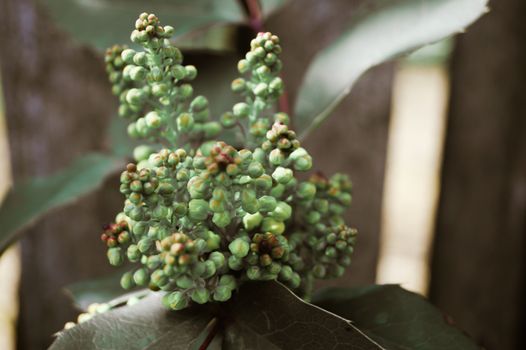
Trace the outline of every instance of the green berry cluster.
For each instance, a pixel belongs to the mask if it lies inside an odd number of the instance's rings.
[[[132,119],[129,130],[131,135],[166,141],[166,147],[157,151],[150,146],[140,146],[133,152],[137,163],[130,163],[120,176],[120,191],[125,197],[123,211],[105,228],[101,238],[107,246],[109,263],[117,266],[129,261],[133,267],[122,276],[121,284],[126,290],[140,285],[164,293],[163,303],[168,307],[176,310],[185,308],[192,303],[222,302],[228,300],[241,283],[252,280],[278,280],[305,297],[309,296],[315,278],[339,277],[350,263],[350,257],[355,245],[356,231],[345,226],[342,215],[351,202],[351,184],[346,176],[337,174],[329,179],[320,174],[315,174],[305,181],[299,180],[298,174],[312,169],[312,159],[289,126],[290,119],[287,114],[275,111],[275,103],[284,90],[279,74],[281,67],[279,38],[269,33],[260,33],[251,43],[251,51],[238,63],[239,72],[249,74],[248,79],[238,78],[232,84],[232,89],[245,97],[245,102],[234,104],[233,109],[220,117],[220,123],[208,120],[208,103],[202,95],[191,100],[184,87],[196,74],[195,68],[182,65],[182,54],[166,39],[174,32],[171,27],[161,26],[156,16],[141,13],[131,40],[142,45],[145,51],[113,48],[107,52],[108,71],[116,93],[120,95],[122,115]],[[250,131],[244,147],[236,147],[213,139],[223,128],[237,125]],[[206,125],[215,125],[212,133]],[[142,98],[134,99],[139,90]]]
[[[193,89],[190,82],[197,77],[197,69],[191,65],[182,65],[183,55],[169,40],[175,30],[170,26],[161,26],[157,17],[153,14],[141,13],[135,24],[135,29],[131,35],[131,41],[141,47],[139,51],[121,46],[114,46],[106,51],[106,69],[109,75],[113,93],[120,97],[119,116],[129,120],[128,133],[132,138],[144,138],[155,141],[167,140],[170,145],[211,138],[219,134],[222,128],[219,122],[210,120],[208,101],[204,96],[193,96]]]

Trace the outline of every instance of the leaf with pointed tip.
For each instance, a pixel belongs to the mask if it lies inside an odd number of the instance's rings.
[[[236,0],[224,0],[219,2],[214,0],[151,0],[147,2],[139,0],[45,0],[44,2],[52,17],[57,21],[58,25],[67,31],[77,40],[82,43],[91,45],[102,50],[116,43],[130,43],[129,34],[134,27],[134,23],[139,14],[145,11],[157,14],[164,25],[171,25],[175,27],[177,36],[181,36],[196,30],[203,30],[208,26],[216,24],[238,23],[244,21],[244,14]]]
[[[102,185],[105,178],[124,165],[122,160],[111,156],[93,153],[79,158],[66,168],[55,174],[48,176],[31,179],[17,184],[9,191],[0,208],[0,246],[0,254],[12,243],[17,239],[17,234],[50,210],[58,208],[72,202],[82,196],[87,194]]]
[[[260,349],[264,350],[279,349],[359,349],[364,350],[383,349],[348,321],[315,306],[307,303],[300,299],[284,286],[276,282],[259,282],[257,283],[248,283],[242,286],[238,294],[226,305],[223,311],[223,320],[224,338],[223,349]]]
[[[206,307],[194,307],[176,312],[168,310],[162,306],[160,294],[155,294],[140,301],[132,306],[123,306],[95,316],[91,319],[72,328],[58,333],[57,338],[49,350],[76,349],[90,350],[115,349],[140,350],[188,349],[197,348],[202,343],[203,332],[211,330],[207,326],[213,318]]]
[[[309,66],[295,104],[295,126],[301,138],[317,127],[338,105],[349,93],[357,79],[370,68],[402,54],[460,32],[487,11],[487,0],[373,0],[365,3],[363,7],[357,9],[346,30],[330,45],[320,51]]]
[[[313,297],[313,303],[325,309],[350,320],[358,327],[373,339],[386,348],[394,350],[410,350],[469,349],[480,349],[472,340],[461,331],[453,326],[443,314],[420,295],[407,291],[396,285],[376,285],[363,288],[332,288],[320,291]]]

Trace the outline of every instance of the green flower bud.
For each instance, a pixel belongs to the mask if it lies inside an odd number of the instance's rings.
[[[268,91],[268,85],[264,83],[259,83],[254,87],[253,92],[253,93],[257,96],[263,97],[267,95]]]
[[[246,87],[246,81],[242,78],[238,78],[234,80],[233,80],[231,84],[231,88],[233,92],[235,92],[239,93],[245,91]]]
[[[176,279],[176,284],[179,288],[183,289],[187,289],[192,287],[194,286],[194,282],[191,278],[186,275],[182,275]]]
[[[126,63],[129,64],[133,63],[133,58],[136,53],[134,50],[130,49],[126,49],[122,51],[121,56],[122,60]]]
[[[263,196],[258,200],[260,208],[260,211],[265,212],[271,212],[275,210],[277,205],[277,202],[275,198],[271,196]]]
[[[107,253],[107,257],[109,261],[110,264],[114,266],[118,266],[122,264],[124,261],[122,254],[122,251],[120,247],[116,247],[108,249]]]
[[[207,233],[207,237],[206,241],[207,245],[207,249],[210,251],[217,249],[220,247],[221,236],[212,232],[213,231],[208,231]]]
[[[178,291],[168,294],[163,297],[163,304],[174,310],[180,310],[186,308],[189,304],[189,300],[187,296],[183,293],[179,291]]]
[[[207,219],[209,209],[208,204],[205,200],[201,199],[192,199],[189,203],[189,209],[188,213],[191,220],[196,221],[203,221]]]
[[[131,79],[132,80],[137,82],[145,79],[147,71],[142,67],[140,66],[136,66],[131,69],[129,74]]]
[[[269,155],[269,162],[274,165],[281,165],[284,161],[285,160],[285,156],[283,152],[279,149],[275,149],[271,151]]]
[[[194,124],[194,120],[191,114],[189,113],[181,113],[177,118],[177,124],[178,130],[182,132],[186,132],[191,131]]]
[[[250,65],[248,61],[244,59],[243,59],[239,61],[237,67],[239,72],[242,74],[246,73],[250,69]]]
[[[224,254],[218,251],[215,251],[210,254],[209,259],[211,261],[213,261],[217,269],[220,269],[225,266],[226,260]]]
[[[292,277],[294,272],[293,271],[291,267],[287,265],[283,265],[279,273],[279,279],[282,281],[289,281]]]
[[[203,125],[203,131],[205,135],[206,138],[211,138],[217,136],[221,131],[221,125],[219,122],[211,121],[213,122],[208,122]]]
[[[277,205],[275,209],[271,214],[272,217],[279,221],[284,221],[290,218],[291,214],[292,214],[292,210],[291,206],[286,203],[281,201]]]
[[[181,99],[185,100],[191,97],[193,93],[193,89],[191,85],[189,84],[182,84],[179,88],[179,94],[181,98]]]
[[[144,268],[139,268],[133,275],[133,279],[136,284],[140,286],[142,286],[146,285],[149,281],[149,276],[147,270]]]
[[[155,150],[151,147],[147,145],[141,145],[134,148],[133,155],[134,159],[138,162],[144,160],[148,159],[148,158]]]
[[[162,120],[158,113],[154,111],[150,111],[144,118],[146,124],[149,128],[153,128],[155,129],[160,127],[162,123]]]
[[[280,221],[276,221],[275,219],[266,217],[268,218],[263,219],[261,226],[262,231],[267,232],[269,232],[275,234],[281,234],[285,231],[285,227],[284,223]]]
[[[233,290],[228,287],[219,285],[215,290],[213,294],[213,298],[215,301],[224,302],[230,299],[231,297],[232,291]]]
[[[183,80],[186,74],[186,71],[184,67],[180,65],[174,65],[176,66],[172,66],[170,73],[171,73],[172,77],[178,80]]]
[[[236,125],[237,119],[232,112],[226,112],[221,115],[220,120],[221,125],[226,128],[230,128]]]
[[[243,190],[241,194],[242,207],[246,212],[251,213],[255,213],[257,212],[259,208],[259,204],[256,198],[254,190]]]
[[[315,211],[310,211],[307,216],[306,219],[307,223],[312,224],[314,224],[320,221],[321,217],[321,215],[319,212]]]
[[[243,267],[243,263],[242,259],[237,257],[234,255],[233,255],[228,258],[228,267],[233,270],[236,271],[238,271],[242,269]]]
[[[314,277],[321,279],[325,277],[326,275],[326,267],[321,264],[316,264],[313,268],[312,270]]]
[[[205,288],[196,288],[191,292],[191,297],[193,301],[199,304],[203,304],[209,301],[210,294],[208,290]]]
[[[197,76],[197,70],[195,66],[191,65],[188,65],[184,67],[186,72],[185,77],[186,80],[194,80]]]
[[[268,174],[264,174],[258,178],[254,181],[254,183],[258,189],[265,191],[270,189],[272,186],[272,178]]]
[[[235,289],[237,286],[236,280],[234,276],[226,274],[228,275],[222,275],[219,281],[219,285],[222,286],[226,287],[230,289]]]
[[[313,184],[308,182],[304,182],[299,185],[297,193],[299,198],[304,199],[313,199],[316,194],[316,186]]]
[[[194,112],[199,112],[204,110],[208,108],[208,101],[205,97],[200,95],[194,98],[190,105],[190,110]]]
[[[229,225],[231,221],[231,217],[229,213],[227,212],[222,212],[220,213],[214,213],[212,220],[215,225],[221,228],[223,228]]]
[[[146,52],[137,52],[133,57],[133,63],[134,63],[139,66],[145,66],[147,62]]]
[[[143,91],[140,90],[135,88],[132,88],[127,92],[126,97],[126,101],[132,105],[138,105],[142,103],[146,97]]]
[[[161,270],[156,270],[152,273],[151,278],[152,283],[153,283],[158,286],[161,287],[167,284],[168,282],[168,278],[165,273]]]
[[[127,272],[123,274],[120,280],[120,284],[123,289],[127,290],[133,288],[135,285],[135,283],[133,279],[133,275],[131,272]]]
[[[293,173],[291,169],[281,167],[277,167],[273,173],[272,176],[278,183],[283,184],[287,184],[293,177]]]
[[[327,249],[325,251],[325,256],[329,257],[330,258],[336,258],[337,256],[337,252],[335,248],[333,247],[327,247]]]
[[[259,212],[254,213],[256,214],[246,214],[243,218],[243,222],[244,228],[248,231],[250,231],[254,229],[260,225],[262,221],[263,217]]]
[[[248,116],[250,112],[250,108],[246,103],[242,102],[238,103],[236,103],[233,107],[233,112],[234,116],[238,118],[242,118]]]
[[[301,283],[301,278],[298,273],[294,273],[292,276],[291,280],[289,282],[289,286],[294,289],[299,287]]]
[[[206,181],[203,178],[196,176],[194,177],[193,177],[189,180],[187,185],[187,189],[191,197],[194,198],[198,199],[203,198],[204,195],[208,188]]]
[[[141,253],[137,245],[133,244],[129,246],[127,250],[127,256],[130,262],[135,262],[139,261],[140,257],[141,257]]]
[[[257,162],[258,161],[254,161],[249,164],[248,171],[249,175],[253,178],[257,178],[263,174],[264,173],[264,169],[261,163]]]
[[[234,256],[238,258],[242,258],[246,256],[248,254],[250,247],[249,243],[244,239],[242,238],[236,238],[235,240],[230,243],[228,247],[230,251]]]
[[[210,260],[206,260],[208,261],[205,261],[205,266],[206,268],[204,273],[202,277],[206,279],[210,278],[211,277],[216,274],[217,268],[216,270],[216,266],[214,262]]]
[[[138,246],[139,251],[144,254],[154,247],[154,243],[151,238],[145,237],[139,241],[137,246]]]
[[[251,280],[257,280],[261,278],[261,269],[257,266],[252,266],[248,268],[246,272],[247,277]]]

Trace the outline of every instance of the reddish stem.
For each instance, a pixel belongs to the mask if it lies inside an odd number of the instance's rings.
[[[212,329],[210,331],[202,344],[200,345],[199,350],[206,350],[213,340],[219,329],[219,323],[216,318],[212,322],[214,323],[211,325]]]

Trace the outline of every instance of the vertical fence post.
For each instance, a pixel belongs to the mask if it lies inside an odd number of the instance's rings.
[[[520,328],[523,317],[525,271],[526,237],[526,93],[526,23],[523,18],[526,11],[526,3],[521,0],[500,0],[489,3],[492,11],[458,40],[452,63],[452,93],[444,156],[441,199],[438,212],[432,269],[431,298],[441,309],[452,316],[459,326],[469,332],[480,344],[489,349],[519,349]]]

